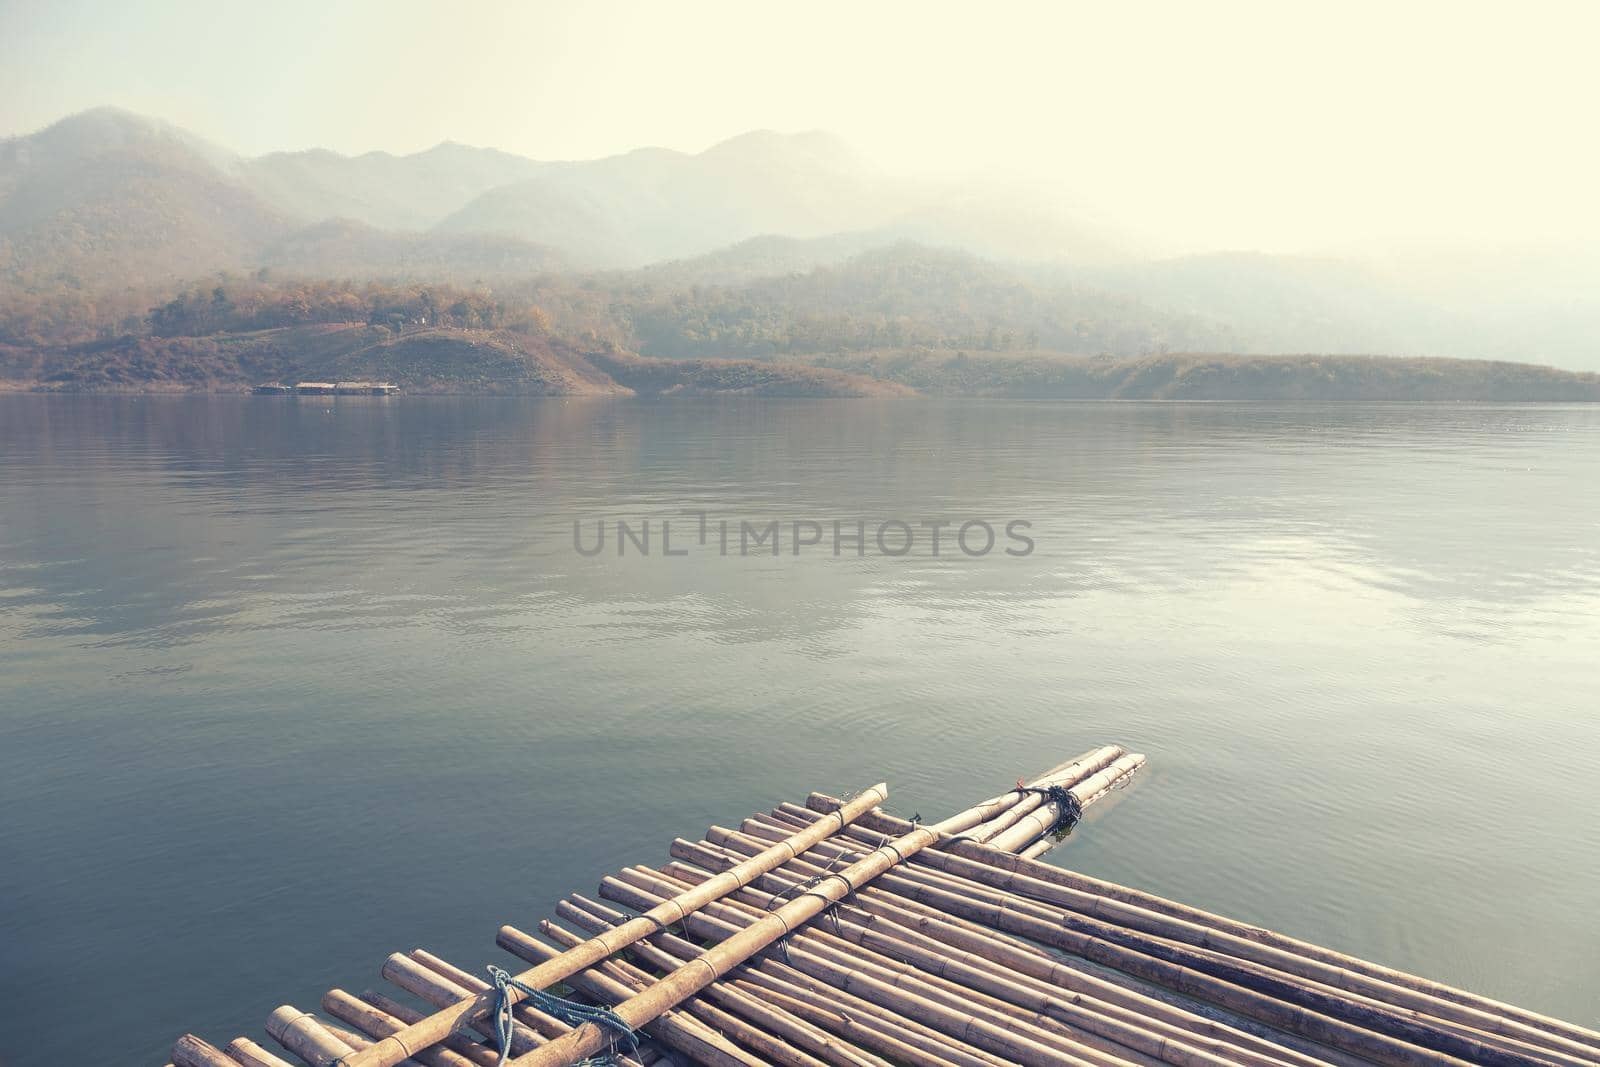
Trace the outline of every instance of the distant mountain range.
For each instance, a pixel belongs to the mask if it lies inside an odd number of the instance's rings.
[[[105,107],[67,118],[37,133],[0,142],[0,272],[37,278],[63,276],[88,281],[117,277],[189,279],[211,270],[270,266],[296,271],[361,270],[397,276],[435,270],[498,276],[531,268],[618,269],[702,254],[763,234],[810,237],[866,230],[883,242],[911,238],[1005,255],[1104,257],[1108,239],[1015,204],[951,190],[925,191],[875,172],[830,134],[750,132],[693,155],[653,147],[590,162],[540,162],[489,149],[447,143],[408,156],[376,152],[350,157],[319,149],[246,159],[161,121]],[[411,235],[398,244],[377,240],[374,229]],[[479,254],[472,242],[490,238]]]
[[[1409,248],[1336,257],[1292,257],[1237,253],[1153,259],[1129,239],[1038,198],[978,184],[938,185],[881,174],[830,134],[753,132],[692,155],[653,147],[595,161],[545,162],[450,142],[409,156],[377,152],[351,157],[319,149],[245,158],[161,121],[107,108],[74,115],[36,133],[0,141],[0,287],[43,302],[65,293],[88,315],[122,300],[124,318],[163,293],[219,275],[436,281],[496,288],[554,274],[634,297],[662,355],[692,356],[704,336],[692,313],[673,312],[674,292],[695,290],[697,302],[718,305],[719,324],[745,318],[750,352],[803,343],[808,329],[838,339],[828,315],[878,319],[885,338],[939,335],[942,344],[975,324],[1009,335],[1017,345],[1127,355],[1195,345],[1246,353],[1311,352],[1492,357],[1600,369],[1600,254],[1580,249],[1531,249],[1501,255]],[[903,254],[908,243],[962,251],[954,259]],[[718,325],[724,346],[738,347],[729,329]]]

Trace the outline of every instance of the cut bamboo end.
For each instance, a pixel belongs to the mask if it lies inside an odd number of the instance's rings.
[[[193,1034],[184,1034],[174,1045],[171,1051],[172,1067],[239,1067],[238,1062],[218,1049]]]
[[[225,1050],[230,1057],[245,1067],[293,1067],[290,1063],[251,1040],[242,1036],[230,1042]]]
[[[320,1067],[344,1060],[354,1051],[354,1046],[337,1036],[313,1015],[288,1005],[284,1005],[275,1010],[269,1018],[266,1027],[268,1034],[284,1048],[309,1063]]]

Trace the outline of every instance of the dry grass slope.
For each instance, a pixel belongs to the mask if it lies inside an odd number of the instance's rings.
[[[594,396],[737,394],[781,396],[829,396],[908,395],[909,388],[837,370],[806,365],[734,360],[646,360],[599,341],[587,346],[548,336],[501,330],[423,329],[397,334],[385,327],[360,324],[323,324],[194,337],[131,337],[108,342],[51,349],[0,346],[0,387],[64,391],[242,391],[261,381],[377,379],[392,381],[410,393]]]

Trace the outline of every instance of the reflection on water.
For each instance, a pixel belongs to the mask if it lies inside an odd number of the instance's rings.
[[[152,399],[0,397],[0,1062],[28,1064],[25,1028],[68,995],[95,998],[89,1033],[152,1063],[181,1029],[253,1034],[278,1002],[312,1005],[328,985],[367,982],[386,952],[419,945],[486,962],[499,922],[534,922],[555,898],[617,865],[657,857],[668,839],[817,787],[844,791],[888,775],[898,809],[939,812],[1095,742],[1119,739],[1151,754],[1150,778],[1091,825],[1057,860],[1594,1024],[1600,981],[1592,916],[1600,739],[1600,411],[1582,407],[1164,405],[874,402]],[[671,520],[676,543],[697,510],[732,521],[1028,520],[1038,548],[1025,558],[916,551],[899,558],[815,550],[723,557],[698,544],[683,558],[575,554],[571,522]]]

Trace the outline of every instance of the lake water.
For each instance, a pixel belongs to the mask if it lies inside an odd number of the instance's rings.
[[[629,862],[664,862],[666,843],[818,788],[841,793],[886,777],[895,811],[937,817],[1094,744],[1116,740],[1150,755],[1149,773],[1093,816],[1052,860],[1593,1025],[1600,1016],[1600,407],[1172,405],[713,400],[658,403],[440,399],[56,398],[10,395],[0,404],[0,1063],[161,1063],[178,1033],[253,1037],[280,1002],[311,1009],[329,986],[374,987],[386,953],[425,946],[472,968],[498,959],[492,937],[503,921],[531,927],[562,896]],[[575,552],[573,521],[591,548],[598,520],[652,524],[651,555]],[[951,546],[957,526],[973,519],[996,529],[995,549],[972,557]],[[738,554],[738,530],[777,519],[783,545]],[[831,549],[833,521],[868,523],[865,553]],[[1010,521],[1027,522],[1031,553],[1004,536]],[[923,520],[949,520],[935,557]],[[674,556],[661,554],[660,521],[671,522]]]

